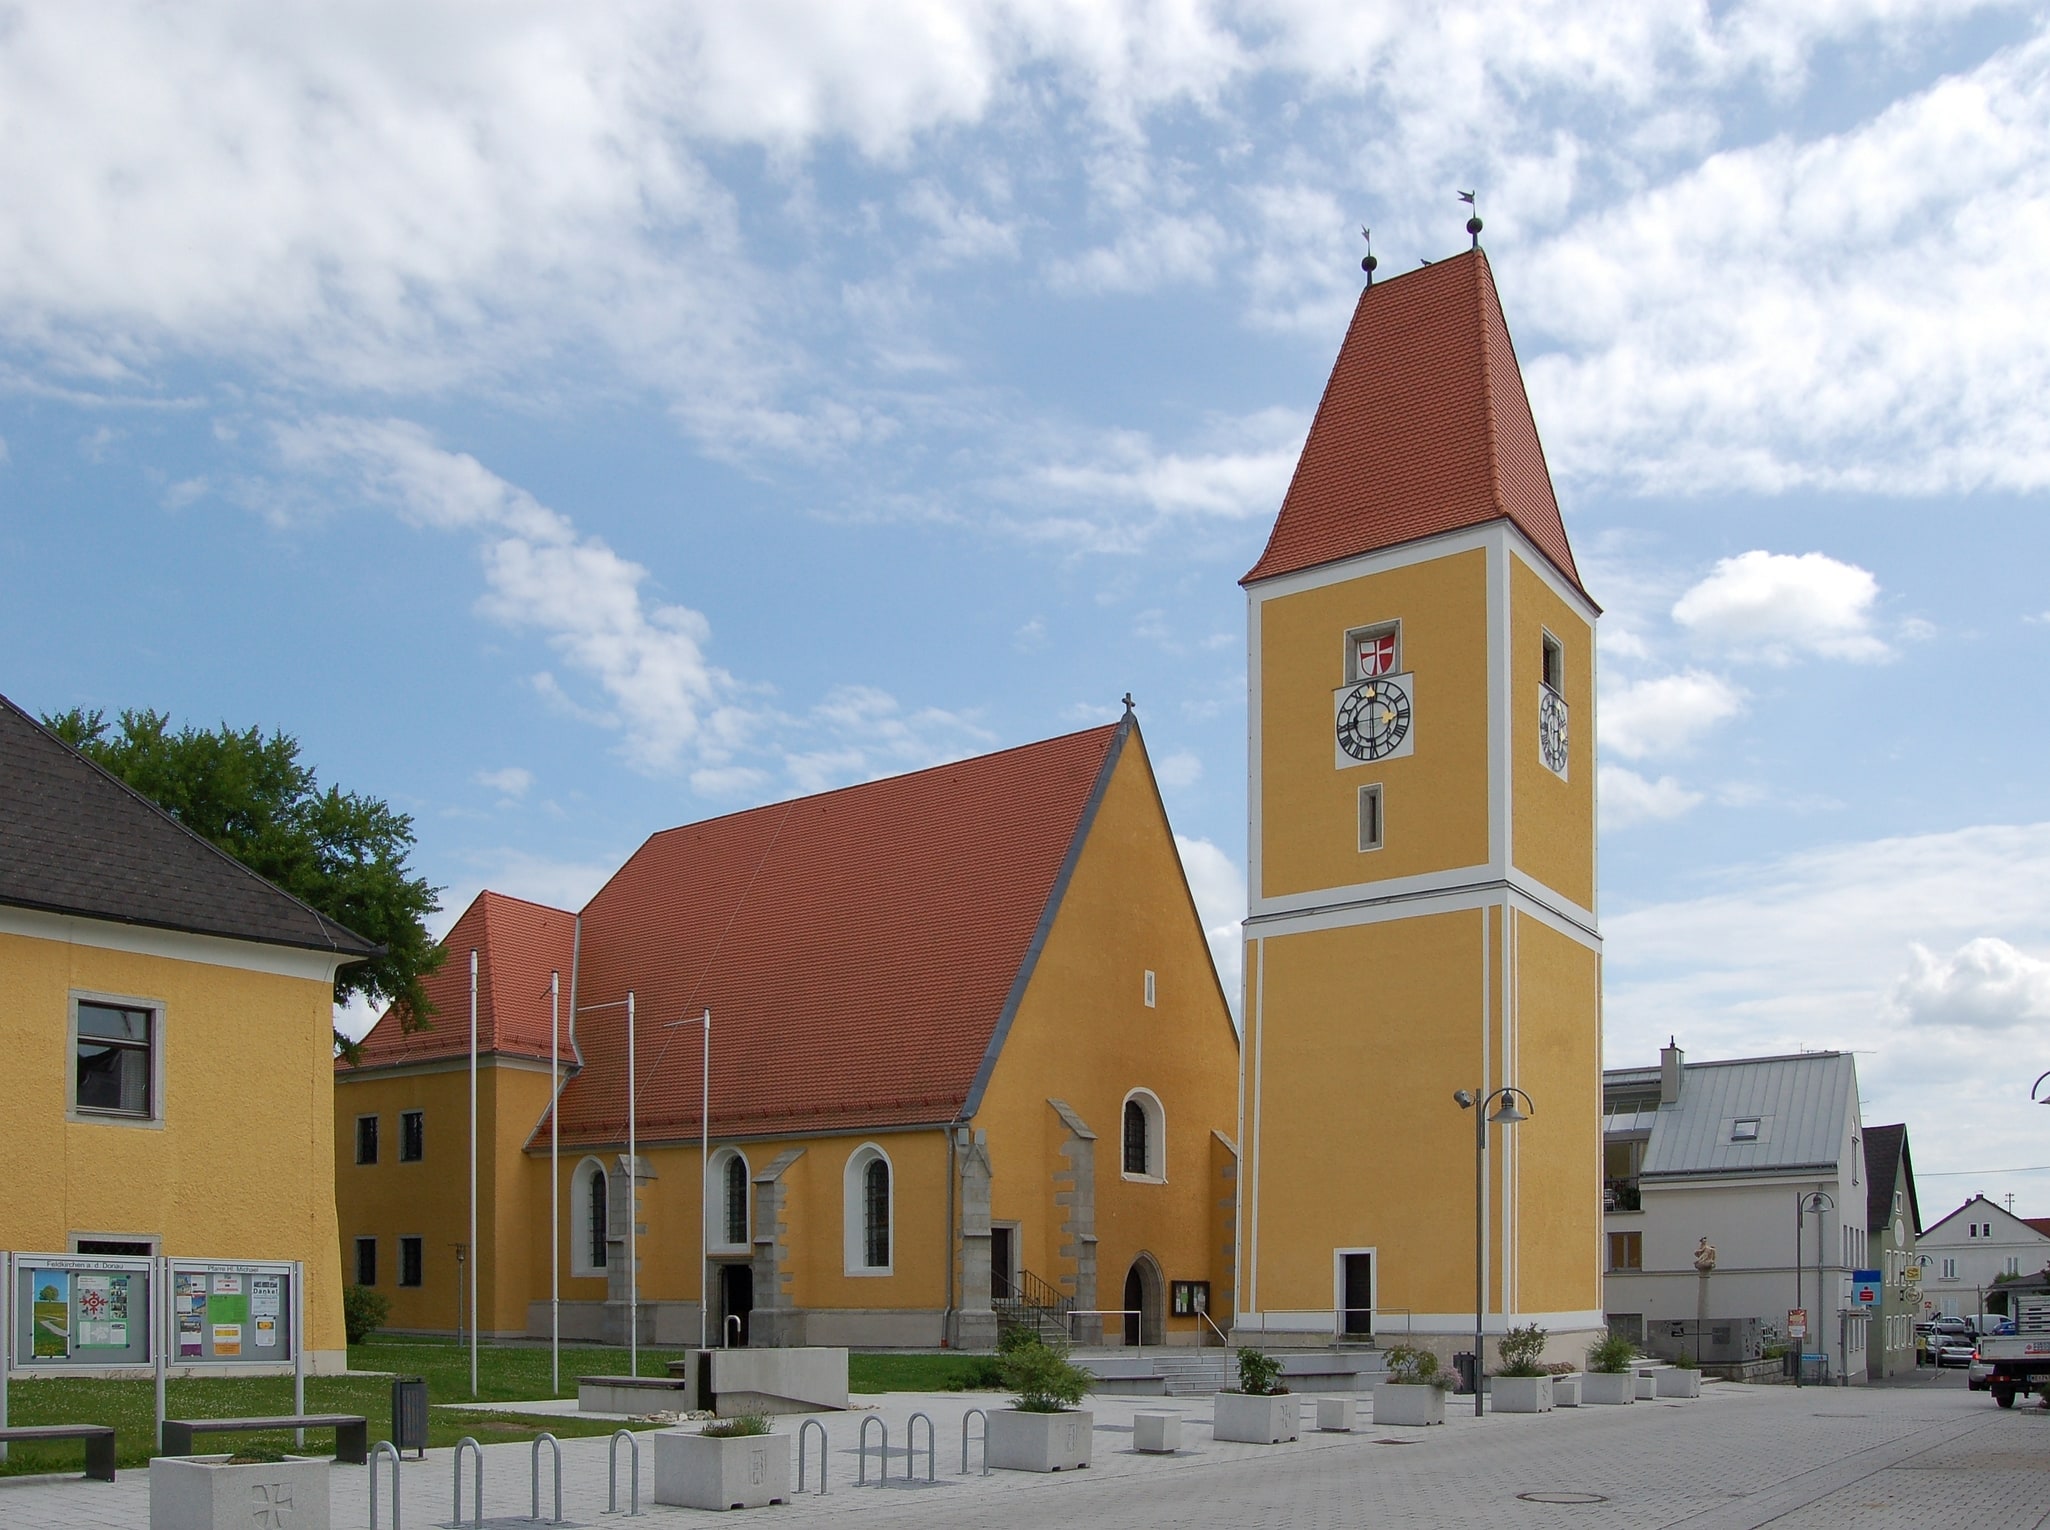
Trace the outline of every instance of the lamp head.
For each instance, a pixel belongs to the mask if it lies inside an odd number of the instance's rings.
[[[1504,1125],[1515,1124],[1525,1121],[1529,1118],[1517,1108],[1516,1097],[1513,1091],[1505,1089],[1500,1094],[1497,1109],[1489,1115],[1490,1124]]]

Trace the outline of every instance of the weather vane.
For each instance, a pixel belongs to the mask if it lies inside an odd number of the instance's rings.
[[[1466,222],[1465,227],[1471,238],[1471,248],[1477,249],[1479,235],[1484,225],[1477,211],[1476,190],[1458,191],[1459,200],[1475,210]]]
[[[1366,273],[1368,289],[1372,287],[1373,275],[1379,264],[1371,249],[1371,229],[1362,224],[1361,233],[1367,245],[1367,253],[1361,261],[1361,268]]]

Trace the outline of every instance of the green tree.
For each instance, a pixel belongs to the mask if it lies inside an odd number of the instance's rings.
[[[167,714],[124,710],[112,725],[101,711],[74,710],[43,719],[45,726],[194,831],[323,915],[386,948],[382,955],[341,968],[334,983],[337,1004],[357,994],[398,1007],[407,1028],[426,1024],[434,1010],[420,983],[444,957],[423,923],[439,906],[437,890],[410,872],[407,859],[414,842],[411,819],[380,800],[319,785],[314,770],[300,762],[298,741],[278,731],[266,737],[259,728],[173,729]],[[353,1047],[337,1033],[337,1046],[353,1056]]]

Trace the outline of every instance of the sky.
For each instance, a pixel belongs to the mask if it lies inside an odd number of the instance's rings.
[[[104,2],[0,9],[0,690],[31,711],[135,707],[292,733],[323,778],[410,813],[447,924],[482,886],[573,907],[658,828],[1110,721],[1131,692],[1227,990],[1236,990],[1245,842],[1245,572],[1260,551],[1359,289],[1363,226],[1386,276],[1462,248],[1470,189],[1599,629],[1606,1061],[1647,1065],[1670,1035],[1695,1059],[1853,1048],[1867,1123],[1908,1122],[1927,1223],[1978,1191],[2050,1215],[2050,1116],[2028,1093],[2050,1062],[2050,846],[2043,669],[2050,658],[2050,19],[2040,6],[1877,0],[1785,4],[1479,0],[1421,8],[1348,0],[768,0],[731,4]]]

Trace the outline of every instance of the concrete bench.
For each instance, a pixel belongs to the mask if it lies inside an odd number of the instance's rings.
[[[335,1460],[360,1465],[368,1458],[367,1420],[364,1416],[340,1414],[309,1414],[271,1417],[165,1420],[163,1426],[164,1455],[193,1456],[194,1437],[199,1434],[226,1433],[247,1433],[291,1429],[333,1429],[335,1438]]]
[[[690,1408],[694,1386],[687,1377],[610,1376],[578,1377],[578,1406],[580,1411],[628,1415],[659,1411],[683,1412]]]
[[[112,1426],[89,1424],[0,1427],[0,1443],[26,1443],[78,1439],[85,1443],[85,1477],[112,1483],[116,1478],[116,1431]]]

